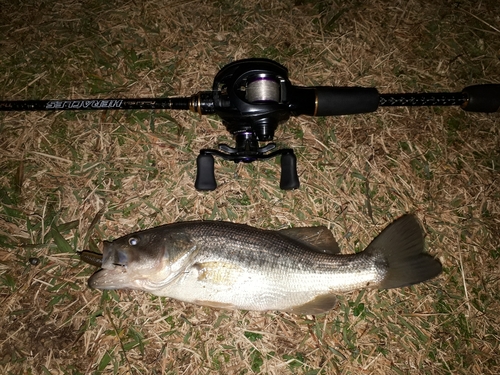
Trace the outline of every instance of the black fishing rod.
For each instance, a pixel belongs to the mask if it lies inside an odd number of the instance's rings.
[[[189,97],[126,99],[35,100],[19,101],[0,101],[0,111],[51,111],[74,110],[129,110],[133,109],[168,110],[190,110],[201,115],[216,114],[220,117],[227,130],[234,136],[236,147],[220,144],[217,149],[202,149],[197,159],[197,172],[195,187],[199,190],[214,190],[217,186],[214,174],[214,155],[230,161],[248,163],[281,155],[281,174],[280,187],[286,191],[300,187],[296,167],[296,158],[292,149],[276,149],[276,143],[269,143],[261,147],[258,142],[272,142],[277,125],[288,120],[292,116],[306,115],[313,116],[334,116],[375,112],[379,107],[408,106],[460,106],[464,111],[490,113],[500,111],[500,84],[488,84],[469,86],[460,92],[380,94],[376,88],[352,87],[334,87],[326,86],[304,87],[292,85],[288,78],[288,70],[277,62],[267,59],[247,59],[233,62],[223,67],[215,77],[211,91],[202,91]]]

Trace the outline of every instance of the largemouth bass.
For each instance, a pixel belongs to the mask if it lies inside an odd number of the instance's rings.
[[[93,274],[88,281],[89,287],[100,289],[134,289],[191,303],[218,308],[264,311],[269,310],[286,311],[299,314],[319,314],[332,309],[336,303],[336,296],[340,293],[363,288],[389,289],[407,286],[428,280],[438,275],[442,269],[441,262],[424,252],[424,235],[418,220],[413,215],[405,215],[395,221],[387,227],[360,253],[341,256],[332,234],[326,227],[296,228],[277,231],[259,229],[242,224],[218,221],[201,221],[173,223],[127,235],[103,245],[102,269]]]

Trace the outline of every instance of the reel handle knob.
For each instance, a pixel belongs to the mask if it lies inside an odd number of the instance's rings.
[[[292,149],[286,149],[282,151],[281,160],[281,171],[280,188],[283,190],[291,190],[299,188],[300,184],[297,172],[297,164],[296,157]]]
[[[195,188],[200,191],[211,191],[216,189],[217,185],[214,174],[214,157],[210,154],[205,154],[201,151],[197,158],[197,173],[195,183]]]

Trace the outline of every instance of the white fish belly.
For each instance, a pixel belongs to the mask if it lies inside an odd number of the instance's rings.
[[[223,276],[216,270],[211,270],[208,275],[198,268],[192,268],[161,290],[152,291],[154,294],[168,297],[196,304],[214,307],[260,311],[273,310],[285,311],[307,303],[319,296],[332,295],[343,292],[368,287],[377,283],[381,279],[380,272],[375,268],[366,270],[362,272],[330,274],[278,273],[260,273],[234,268],[229,272],[225,271]]]

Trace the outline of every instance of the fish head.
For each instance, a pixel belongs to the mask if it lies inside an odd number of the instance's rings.
[[[167,284],[170,280],[175,270],[171,261],[172,255],[168,245],[168,236],[162,236],[159,232],[149,231],[143,231],[124,236],[110,242],[104,240],[103,247],[102,269],[93,274],[89,279],[88,284],[91,288],[100,289],[136,289],[149,291]]]

